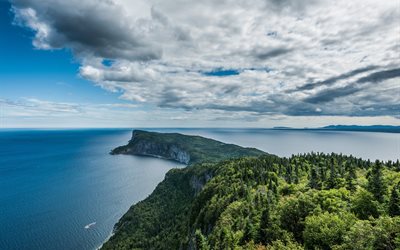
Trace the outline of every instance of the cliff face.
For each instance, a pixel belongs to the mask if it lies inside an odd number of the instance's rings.
[[[188,164],[190,160],[190,155],[185,151],[181,149],[176,145],[172,144],[158,143],[146,140],[142,140],[138,141],[133,140],[133,142],[129,144],[121,151],[118,153],[127,154],[140,155],[144,155],[158,157],[177,161],[186,164]]]
[[[124,154],[141,155],[157,157],[166,159],[170,160],[174,160],[181,163],[188,164],[190,161],[191,157],[189,153],[177,145],[173,143],[163,142],[142,138],[141,131],[137,131],[135,130],[132,135],[132,139],[130,141],[128,145],[122,146],[115,149],[110,154]]]
[[[202,162],[217,162],[224,159],[229,159],[247,156],[258,156],[266,153],[253,148],[245,148],[231,144],[227,144],[211,139],[198,136],[189,135],[185,135],[177,133],[160,133],[138,130],[134,130],[131,139],[127,145],[118,147],[111,151],[111,154],[122,154],[143,155],[157,157],[172,160],[189,165],[190,165]]]

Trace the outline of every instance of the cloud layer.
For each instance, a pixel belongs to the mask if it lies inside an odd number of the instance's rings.
[[[87,127],[91,128],[98,127],[134,127],[139,128],[160,127],[241,127],[264,127],[285,126],[310,127],[310,118],[304,116],[266,115],[245,111],[239,111],[233,112],[221,110],[202,110],[200,113],[195,110],[185,111],[174,109],[153,107],[150,109],[139,109],[136,105],[127,103],[100,103],[96,104],[71,102],[58,102],[33,98],[19,98],[15,100],[5,99],[0,99],[0,105],[2,109],[0,117],[0,128],[34,128],[57,127],[61,128],[74,127]],[[316,116],[312,118],[312,126],[317,127],[339,123],[348,125],[355,124],[366,125],[375,124],[376,117],[355,117],[337,116]],[[398,119],[388,116],[380,116],[379,121],[383,124],[399,124]]]
[[[162,108],[182,110],[193,113],[198,110],[210,112],[247,112],[246,120],[261,115],[312,116],[389,116],[400,118],[400,6],[396,1],[344,0],[333,1],[259,0],[248,1],[226,0],[221,1],[155,0],[143,1],[103,0],[70,1],[56,0],[12,0],[16,23],[34,30],[33,45],[40,49],[70,48],[81,64],[80,75],[106,90],[121,93],[121,98],[137,104],[151,105]]]

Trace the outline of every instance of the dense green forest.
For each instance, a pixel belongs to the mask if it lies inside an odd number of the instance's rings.
[[[115,235],[102,247],[105,249],[271,249],[400,249],[400,162],[372,162],[349,156],[334,154],[309,153],[285,158],[269,155],[228,160],[217,163],[203,163],[180,169],[171,170],[148,198],[132,207],[116,226]]]

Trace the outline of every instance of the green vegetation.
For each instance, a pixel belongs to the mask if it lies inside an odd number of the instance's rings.
[[[328,154],[310,153],[285,158],[269,155],[242,158],[211,163],[198,164],[182,169],[171,170],[148,198],[132,207],[121,219],[116,226],[115,235],[104,245],[103,249],[256,249],[391,249],[400,249],[400,198],[400,162],[372,162],[349,156],[338,154]]]

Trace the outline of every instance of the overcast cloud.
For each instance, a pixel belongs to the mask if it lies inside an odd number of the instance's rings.
[[[149,0],[145,1],[113,0],[12,0],[15,23],[34,30],[33,46],[45,50],[70,48],[81,65],[79,74],[107,91],[120,92],[122,99],[131,101],[134,105],[149,105],[168,110],[174,109],[193,114],[199,111],[223,117],[228,113],[240,113],[240,119],[258,119],[257,116],[389,116],[400,119],[400,1],[342,0],[335,1],[257,0],[248,1],[234,0],[213,1],[175,0]],[[69,107],[72,113],[78,107]]]

